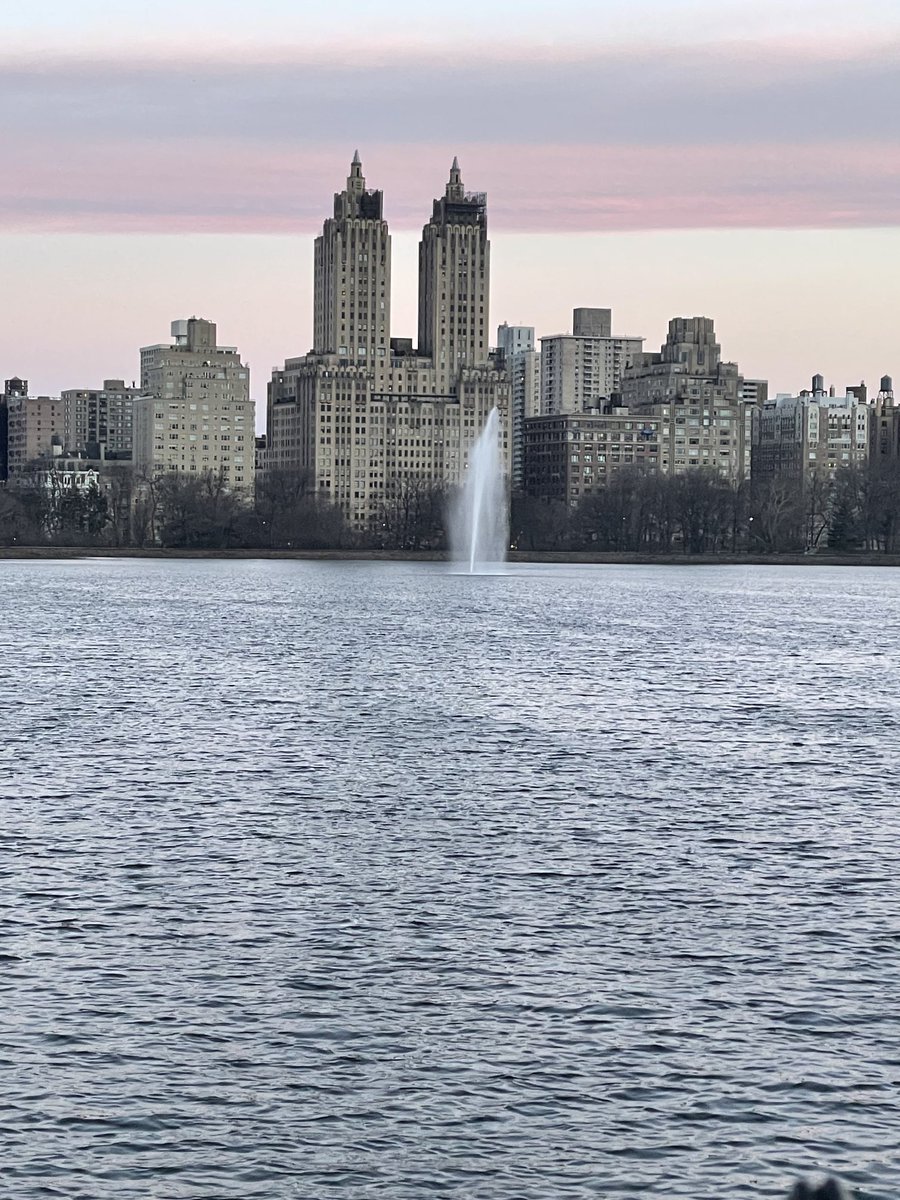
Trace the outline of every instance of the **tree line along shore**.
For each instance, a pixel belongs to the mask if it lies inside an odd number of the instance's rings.
[[[515,492],[509,499],[509,541],[511,557],[541,560],[629,561],[869,561],[887,564],[900,555],[900,464],[878,463],[839,470],[832,479],[748,481],[735,485],[711,471],[697,470],[678,476],[623,468],[605,487],[574,505]],[[447,557],[447,515],[454,498],[453,490],[417,477],[400,480],[370,530],[353,530],[337,507],[319,497],[308,472],[272,470],[259,477],[251,501],[233,493],[215,476],[168,475],[141,482],[125,467],[105,488],[67,489],[25,486],[0,490],[0,554],[39,556],[85,549],[97,553],[261,553]]]

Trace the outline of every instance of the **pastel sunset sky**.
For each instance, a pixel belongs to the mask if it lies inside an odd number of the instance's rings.
[[[170,320],[195,314],[217,321],[221,341],[237,345],[251,365],[252,390],[262,410],[270,368],[311,343],[312,242],[358,146],[369,186],[382,188],[393,237],[393,334],[415,336],[417,238],[457,154],[468,188],[488,191],[492,258],[492,321],[535,325],[539,335],[569,329],[573,305],[611,306],[616,332],[643,336],[657,350],[672,315],[713,316],[725,356],[778,390],[798,390],[816,370],[838,387],[900,371],[900,2],[891,0],[506,0],[454,0],[454,4],[241,0],[0,0],[0,377],[27,376],[35,393],[99,384],[104,377],[137,377],[139,345],[168,339]]]

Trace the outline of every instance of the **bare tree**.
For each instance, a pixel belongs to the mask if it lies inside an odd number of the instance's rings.
[[[675,518],[685,554],[701,555],[720,551],[730,529],[729,513],[731,485],[713,470],[699,468],[688,471],[672,480]]]
[[[846,467],[836,472],[832,483],[831,504],[828,516],[827,534],[829,548],[843,552],[853,551],[866,545],[866,512],[868,505],[869,472],[852,467]]]
[[[241,544],[241,518],[245,511],[244,500],[226,487],[222,473],[184,474],[174,472],[163,476],[156,483],[158,514],[158,537],[163,546],[175,548],[193,548],[220,549],[232,548]]]
[[[834,496],[834,487],[833,480],[814,471],[805,482],[803,493],[804,550],[814,551],[818,548],[829,527]]]
[[[798,548],[802,543],[801,531],[804,521],[804,497],[800,481],[792,477],[777,476],[753,484],[751,490],[750,512],[748,519],[750,523],[750,549],[775,554]]]
[[[130,464],[124,463],[108,464],[106,469],[105,490],[107,498],[108,521],[107,526],[107,539],[111,545],[119,547],[133,544],[134,536],[133,523],[135,504],[135,480]]]
[[[390,480],[388,495],[382,507],[380,517],[381,533],[384,544],[390,548],[412,551],[427,549],[443,549],[446,545],[445,516],[449,499],[447,491],[442,483],[425,476],[412,474]]]
[[[886,460],[880,459],[870,464],[870,484],[867,495],[866,522],[867,545],[888,554],[900,553],[900,461],[893,459]]]
[[[341,509],[316,494],[314,474],[306,469],[273,468],[257,479],[254,507],[256,526],[252,536],[256,544],[272,548],[300,548],[304,549],[339,548],[348,542],[349,534]]]
[[[562,500],[547,500],[522,493],[514,493],[511,500],[510,527],[510,540],[512,545],[521,550],[535,551],[540,550],[554,551],[563,549],[569,544],[570,532],[569,510]]]
[[[23,494],[0,488],[0,543],[7,546],[35,544],[43,540],[44,533],[39,519]]]

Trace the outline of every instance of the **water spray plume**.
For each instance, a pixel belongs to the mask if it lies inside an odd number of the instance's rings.
[[[508,509],[500,442],[500,416],[497,408],[493,408],[478,439],[472,449],[465,479],[451,515],[451,540],[454,560],[460,563],[472,574],[496,572],[505,563],[508,538]]]

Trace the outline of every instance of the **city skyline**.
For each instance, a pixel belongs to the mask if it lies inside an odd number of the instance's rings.
[[[570,332],[573,306],[613,306],[619,327],[653,345],[663,342],[668,321],[674,316],[712,316],[721,337],[725,358],[740,362],[748,375],[769,379],[771,392],[793,393],[806,386],[811,373],[819,372],[840,390],[863,379],[871,386],[884,373],[897,375],[898,342],[886,309],[865,291],[852,296],[857,328],[822,344],[818,309],[777,289],[784,262],[784,233],[748,230],[745,242],[756,273],[773,291],[754,309],[739,311],[726,286],[728,280],[686,280],[691,263],[718,259],[722,242],[712,233],[694,236],[631,234],[614,241],[603,235],[554,243],[555,260],[543,271],[540,301],[524,312],[529,273],[524,251],[534,235],[507,237],[493,232],[492,341],[500,323],[534,325],[537,337]],[[141,304],[128,298],[133,248],[113,237],[54,247],[54,256],[65,261],[65,273],[86,272],[91,263],[102,277],[78,290],[84,303],[69,310],[58,295],[20,293],[0,340],[4,377],[16,375],[29,379],[33,393],[54,394],[73,387],[100,387],[104,378],[136,379],[139,374],[139,346],[157,337],[175,317],[202,316],[217,322],[227,343],[240,345],[250,369],[259,427],[270,370],[287,356],[306,353],[312,346],[312,246],[310,238],[251,239],[259,266],[248,279],[229,277],[226,255],[230,238],[203,238],[186,247],[183,239],[150,239],[150,256],[181,265],[190,260],[196,278],[182,289],[168,288],[163,278],[142,289]],[[416,336],[416,298],[414,283],[418,234],[392,230],[395,272],[392,306],[398,336]],[[645,276],[633,273],[630,260],[635,241],[650,238],[673,265],[672,277],[661,281],[652,297],[645,292]],[[872,234],[855,242],[861,274],[882,270],[885,238]],[[297,290],[299,275],[303,290],[290,307],[272,305],[272,292]],[[602,263],[613,283],[602,291],[590,285],[592,269]],[[822,231],[809,231],[810,256],[834,239]],[[8,276],[28,275],[27,260],[7,258]],[[46,338],[47,320],[65,322],[66,337]],[[819,274],[809,282],[812,289],[826,286],[827,264],[820,260]],[[563,292],[567,270],[585,282]],[[900,255],[900,231],[892,231],[891,248]]]
[[[177,314],[207,316],[246,353],[257,401],[273,365],[312,347],[312,234],[357,144],[373,186],[384,191],[399,281],[392,298],[396,333],[416,336],[413,260],[436,186],[456,153],[471,186],[488,192],[494,254],[492,323],[533,324],[538,336],[566,331],[573,306],[612,306],[622,327],[656,345],[673,315],[714,318],[726,354],[780,391],[795,391],[816,370],[839,388],[897,369],[891,286],[883,265],[900,251],[900,199],[893,184],[900,158],[895,122],[900,56],[900,16],[890,4],[864,1],[848,13],[828,0],[784,14],[772,3],[583,3],[459,6],[453,25],[399,3],[388,31],[355,2],[333,16],[271,0],[256,7],[251,24],[235,3],[162,4],[149,33],[117,5],[48,2],[8,18],[0,96],[12,118],[0,202],[0,245],[8,288],[0,344],[3,375],[20,374],[48,393],[134,375],[134,352]],[[49,320],[55,326],[52,356],[43,335]]]

